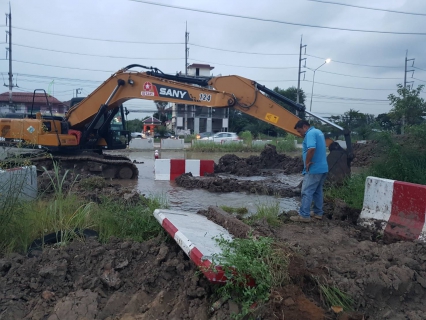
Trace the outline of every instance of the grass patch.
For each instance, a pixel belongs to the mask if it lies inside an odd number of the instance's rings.
[[[221,256],[213,256],[213,265],[217,264],[222,266],[228,281],[222,286],[218,288],[216,293],[222,298],[227,299],[231,298],[241,305],[241,312],[237,315],[231,315],[236,319],[242,319],[247,315],[255,311],[255,309],[261,307],[269,298],[273,288],[281,287],[289,281],[288,269],[289,261],[289,256],[285,254],[283,250],[274,244],[273,239],[266,237],[261,237],[257,238],[251,237],[247,239],[241,239],[237,238],[232,240],[221,238],[215,239],[222,250]],[[252,306],[256,303],[256,307]],[[252,285],[254,281],[255,286]]]
[[[248,213],[248,209],[244,207],[234,207],[224,206],[220,206],[220,208],[226,212],[231,214],[235,214],[244,215]]]
[[[222,144],[211,141],[197,141],[192,144],[189,150],[193,151],[208,152],[260,152],[264,150],[265,146],[262,144],[256,144],[245,134],[243,142],[231,142]],[[280,153],[295,151],[296,149],[294,142],[294,137],[289,135],[283,138],[275,138],[269,143],[276,146],[277,152],[282,152]]]
[[[279,202],[277,201],[272,201],[274,202],[264,203],[260,203],[256,204],[256,213],[247,218],[246,221],[249,225],[256,221],[262,220],[266,220],[269,225],[274,226],[278,226],[282,223],[281,222],[279,218],[280,211]]]
[[[372,175],[370,171],[365,171],[367,172],[357,174],[353,174],[350,178],[345,179],[343,185],[339,186],[333,186],[325,188],[324,193],[325,198],[337,199],[341,199],[345,201],[348,206],[358,209],[362,209],[364,196],[365,186],[366,177]]]
[[[59,168],[55,165],[50,177],[55,192],[48,200],[44,197],[31,201],[19,201],[11,195],[0,209],[0,253],[15,252],[25,253],[33,240],[41,238],[50,233],[62,234],[61,244],[65,244],[77,236],[74,230],[91,229],[98,231],[101,241],[106,241],[111,237],[140,241],[144,241],[160,234],[163,230],[152,214],[155,209],[166,207],[168,203],[161,197],[155,197],[145,198],[141,196],[140,200],[135,204],[104,197],[100,204],[83,200],[71,193],[72,185],[70,191],[64,192],[63,186],[66,182],[67,171],[63,176],[59,176]],[[92,181],[85,187],[92,188],[99,185]]]
[[[331,286],[327,284],[323,284],[318,278],[314,278],[317,283],[320,292],[321,298],[325,304],[329,307],[341,307],[345,311],[353,311],[354,302],[352,298],[335,286]]]

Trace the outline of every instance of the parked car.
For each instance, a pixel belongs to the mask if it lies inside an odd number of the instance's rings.
[[[212,136],[201,139],[204,140],[211,140],[215,142],[230,141],[236,141],[240,140],[237,134],[232,132],[221,132],[217,133]]]
[[[140,132],[132,132],[131,135],[132,138],[143,138],[143,134]]]
[[[211,137],[214,135],[214,132],[202,132],[204,133],[200,133],[196,135],[196,139],[202,139],[206,138]]]
[[[161,134],[157,132],[154,133],[154,138],[174,138],[174,134],[170,133],[171,132],[166,132],[162,134]]]

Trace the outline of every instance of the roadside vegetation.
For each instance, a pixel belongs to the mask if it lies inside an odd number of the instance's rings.
[[[277,246],[271,238],[265,237],[255,237],[251,236],[247,239],[236,238],[231,241],[223,238],[219,238],[215,239],[222,250],[221,256],[214,255],[212,265],[220,265],[222,268],[228,280],[224,285],[219,287],[216,292],[219,298],[224,300],[231,299],[238,303],[241,307],[240,313],[231,315],[235,319],[242,319],[249,314],[253,314],[269,300],[273,288],[279,288],[288,283],[290,279],[288,271],[289,259],[290,255],[282,248]]]
[[[281,138],[270,138],[267,142],[262,140],[262,142],[256,142],[251,132],[245,131],[239,134],[241,141],[230,141],[222,144],[217,142],[209,141],[194,141],[194,142],[189,150],[193,151],[206,152],[261,152],[265,147],[265,143],[271,144],[276,146],[278,152],[291,152],[297,150],[294,142],[295,138],[291,135],[287,135]]]
[[[143,241],[154,237],[163,232],[161,227],[151,213],[158,208],[167,207],[166,201],[161,197],[146,198],[141,196],[138,202],[131,204],[127,202],[114,200],[106,197],[100,197],[100,203],[91,202],[78,197],[73,192],[75,181],[70,184],[69,191],[64,191],[68,173],[66,171],[62,177],[59,173],[59,167],[55,166],[55,170],[49,176],[55,192],[47,197],[41,196],[31,201],[19,201],[13,191],[2,197],[2,206],[0,210],[0,253],[13,252],[25,253],[34,240],[41,239],[46,235],[54,233],[58,234],[59,245],[64,245],[72,239],[81,236],[81,231],[89,228],[98,232],[100,241],[106,241],[111,237]],[[92,190],[99,186],[99,182],[93,179],[82,184],[86,190]]]

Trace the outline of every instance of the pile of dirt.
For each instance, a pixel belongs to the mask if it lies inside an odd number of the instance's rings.
[[[324,312],[320,307],[324,302],[314,279],[319,278],[326,282],[329,286],[337,288],[353,299],[356,312],[340,315],[339,319],[398,319],[422,320],[426,312],[424,301],[426,297],[426,243],[414,242],[399,242],[388,244],[375,232],[356,226],[351,219],[356,218],[357,213],[346,208],[343,202],[333,204],[328,203],[326,217],[331,218],[320,221],[315,219],[310,224],[290,222],[287,215],[282,216],[284,223],[278,227],[271,227],[264,219],[243,228],[239,225],[242,221],[236,223],[235,219],[217,218],[217,209],[213,208],[201,213],[223,226],[230,226],[234,236],[244,237],[249,228],[254,228],[254,234],[272,237],[284,244],[293,252],[289,268],[292,284],[274,291],[268,304],[266,315],[297,319],[324,319]],[[326,318],[335,319],[336,315],[326,314]],[[292,315],[292,307],[299,311]],[[344,214],[338,214],[338,210],[343,210]],[[349,220],[342,220],[345,215]]]
[[[365,167],[371,165],[372,162],[380,157],[382,154],[377,141],[368,141],[365,143],[354,143],[352,146],[353,150],[354,158],[351,165],[354,167]]]
[[[119,201],[127,203],[135,204],[141,200],[141,196],[137,191],[121,186],[123,185],[112,183],[114,180],[107,180],[100,176],[75,174],[76,173],[70,171],[66,173],[62,171],[58,173],[51,171],[46,171],[37,177],[39,194],[43,197],[50,198],[52,193],[56,193],[59,189],[64,193],[71,192],[80,198],[92,202],[101,203],[103,197],[115,201]]]
[[[17,254],[13,254],[0,260],[0,319],[8,320],[29,319],[67,320],[86,319],[211,319],[222,319],[229,318],[229,304],[225,303],[215,315],[209,315],[209,309],[213,301],[209,301],[212,291],[212,286],[204,277],[198,273],[196,268],[174,241],[165,242],[162,237],[142,243],[113,240],[103,245],[95,239],[87,239],[86,242],[75,241],[63,248],[46,248],[39,257],[30,258]]]
[[[229,154],[225,155],[219,159],[219,163],[215,167],[215,173],[228,173],[240,176],[250,176],[261,175],[263,169],[278,169],[283,170],[284,173],[288,174],[297,173],[301,173],[303,169],[303,161],[301,157],[291,157],[284,154],[278,154],[276,150],[276,146],[268,144],[259,156],[251,156],[247,158],[240,158],[233,154]]]
[[[204,189],[213,192],[244,192],[267,195],[273,195],[283,197],[291,197],[300,196],[300,189],[290,186],[279,181],[272,179],[257,181],[240,180],[233,178],[224,178],[215,176],[203,177],[193,177],[191,173],[186,173],[174,179],[177,185],[188,189]]]

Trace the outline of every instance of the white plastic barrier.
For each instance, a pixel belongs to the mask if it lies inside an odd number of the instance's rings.
[[[10,201],[18,199],[23,200],[27,200],[34,199],[37,195],[38,190],[37,187],[37,174],[35,166],[30,166],[28,167],[22,167],[4,170],[0,170],[0,205],[3,205],[5,201]]]
[[[135,138],[131,140],[129,144],[129,149],[140,150],[153,150],[154,148],[154,140],[151,138],[145,139]]]
[[[182,174],[191,172],[193,176],[203,176],[207,173],[214,173],[214,161],[212,160],[181,159],[155,159],[155,180],[173,180]]]
[[[161,139],[160,149],[184,149],[185,146],[184,141],[183,139]]]

